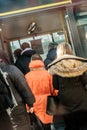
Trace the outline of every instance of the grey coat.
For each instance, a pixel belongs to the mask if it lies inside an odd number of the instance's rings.
[[[20,103],[28,104],[31,108],[33,105],[33,104],[35,101],[34,95],[33,95],[31,90],[26,82],[25,78],[23,74],[18,68],[13,65],[8,65],[7,63],[1,62],[0,64],[0,68],[5,72],[7,72],[11,81],[11,85],[10,86],[13,92],[15,98],[17,102],[17,104],[22,104]]]

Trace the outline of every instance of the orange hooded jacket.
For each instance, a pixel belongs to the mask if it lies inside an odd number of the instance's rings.
[[[30,87],[36,99],[36,102],[34,104],[34,112],[37,116],[42,122],[42,123],[46,124],[54,122],[53,121],[53,116],[51,116],[47,114],[46,113],[47,100],[47,96],[52,94],[55,95],[56,95],[56,92],[53,87],[52,82],[52,76],[47,72],[49,71],[45,70],[44,63],[40,60],[33,60],[35,61],[31,61],[31,64],[30,62],[29,67],[31,71],[26,74],[25,76],[26,80]]]

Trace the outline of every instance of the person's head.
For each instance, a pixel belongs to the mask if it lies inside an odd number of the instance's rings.
[[[6,54],[4,51],[5,50],[0,49],[0,62],[3,62],[10,63]]]
[[[33,55],[32,55],[31,59],[34,60],[43,60],[41,56],[39,54],[35,54]]]
[[[53,42],[49,44],[48,49],[49,50],[56,48],[58,45],[56,42]]]
[[[30,47],[29,43],[25,42],[21,45],[22,50],[27,49],[25,48],[30,48]]]
[[[21,55],[22,50],[19,48],[14,51],[14,55],[16,59]]]
[[[74,53],[72,49],[70,44],[65,42],[60,43],[57,47],[57,57],[59,57],[66,54],[73,55],[74,55]]]

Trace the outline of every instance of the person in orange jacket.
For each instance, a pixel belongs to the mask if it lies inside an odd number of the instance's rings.
[[[53,88],[52,81],[52,77],[45,68],[44,62],[41,60],[35,60],[31,61],[29,65],[30,71],[31,72],[28,72],[25,76],[26,80],[30,87],[36,99],[36,102],[34,104],[34,112],[38,118],[39,118],[43,125],[44,129],[45,130],[51,130],[51,124],[53,121],[53,116],[51,116],[47,114],[46,113],[47,100],[47,96],[52,94],[53,95],[57,95],[58,93],[58,91]]]

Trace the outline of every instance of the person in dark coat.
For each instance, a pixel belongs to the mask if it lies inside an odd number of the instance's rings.
[[[6,129],[10,130],[14,129],[12,127],[12,125],[9,115],[8,115],[6,110],[9,106],[6,99],[7,99],[7,97],[9,93],[9,92],[4,82],[6,80],[3,80],[3,75],[1,69],[0,70],[0,130],[6,130]],[[5,102],[5,100],[6,100],[6,101]]]
[[[27,104],[29,106],[29,110],[32,114],[33,110],[33,105],[35,101],[35,98],[32,92],[27,83],[23,74],[16,66],[9,64],[9,62],[5,53],[3,50],[0,50],[0,67],[2,70],[2,71],[7,73],[7,77],[9,86],[12,92],[13,101],[14,103],[14,107],[10,110],[12,111],[8,110],[8,112],[12,120],[12,123],[14,123],[14,126],[16,130],[28,130],[32,129],[30,127],[30,121],[28,113],[27,113],[25,105]]]
[[[14,56],[16,60],[20,57],[22,50],[19,48],[14,51]]]
[[[55,59],[57,54],[56,55],[56,51],[57,43],[53,42],[55,43],[50,43],[48,47],[48,53],[46,59],[44,61],[45,67],[47,70],[47,66]]]
[[[66,111],[65,116],[64,114],[65,119],[66,127],[67,125],[66,130],[86,130],[87,128],[87,92],[86,88],[87,82],[87,59],[86,59],[79,57],[75,56],[70,45],[70,44],[64,42],[64,43],[59,44],[57,48],[57,59],[52,62],[49,66],[49,74],[50,72],[53,76],[53,84],[54,88],[58,89],[59,91],[59,98],[60,104],[58,105],[62,104],[62,105]]]
[[[48,53],[46,59],[44,60],[45,68],[48,69],[48,65],[53,61],[56,59],[57,55],[57,48],[58,44],[55,42],[51,43],[50,43],[48,47]],[[54,116],[54,120],[53,124],[56,130],[64,130],[65,126],[64,120],[62,116],[56,116],[58,115]]]
[[[31,48],[30,49],[30,45],[28,43],[24,42],[21,46],[22,50],[21,54],[17,60],[16,59],[15,65],[22,71],[24,75],[28,72],[30,71],[28,66],[30,61],[31,61],[31,56],[37,52]]]

